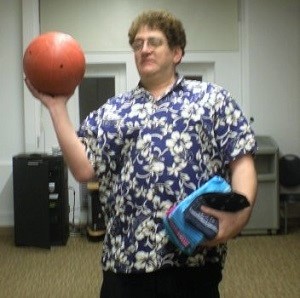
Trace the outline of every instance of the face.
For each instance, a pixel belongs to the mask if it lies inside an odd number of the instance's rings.
[[[145,26],[140,29],[137,33],[134,42],[132,46],[134,51],[135,61],[137,69],[140,75],[141,79],[148,78],[152,76],[167,75],[174,75],[175,70],[175,66],[180,62],[182,56],[182,52],[179,46],[173,49],[169,48],[166,37],[160,30],[151,30]]]

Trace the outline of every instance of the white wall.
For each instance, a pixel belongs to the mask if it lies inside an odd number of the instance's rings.
[[[0,0],[0,225],[13,225],[13,204],[12,171],[12,156],[24,150],[24,128],[23,105],[23,95],[22,82],[23,78],[21,65],[22,57],[22,21],[21,0],[16,0],[10,1]]]
[[[279,146],[282,153],[296,153],[300,154],[300,0],[253,0],[248,2],[247,11],[249,19],[248,27],[249,53],[249,92],[251,113],[255,119],[254,127],[258,133],[273,136]]]
[[[85,2],[81,0],[40,0],[41,24],[41,32],[59,30],[70,34],[76,38],[87,52],[93,52],[97,51],[110,52],[129,51],[127,33],[132,21],[140,12],[146,9],[166,9],[179,16],[185,25],[188,41],[187,46],[187,50],[195,50],[210,51],[217,50],[228,51],[237,50],[238,46],[238,0],[186,0],[182,1],[166,0],[157,0],[153,1],[145,0],[132,0],[128,1],[122,0],[90,0]]]
[[[242,105],[247,114],[253,116],[255,120],[254,127],[257,134],[267,134],[272,136],[278,144],[282,153],[294,152],[300,155],[300,100],[299,96],[300,68],[300,47],[299,42],[300,34],[300,8],[299,0],[241,0],[242,10],[240,14],[241,21],[240,44],[240,51],[218,52],[188,52],[184,61],[193,61],[212,62],[216,63],[215,81],[231,90],[234,95]],[[25,91],[23,100],[22,65],[22,39],[29,39],[30,34],[34,34],[36,27],[31,28],[28,24],[23,28],[25,36],[22,36],[22,0],[0,0],[0,122],[1,126],[0,167],[0,226],[8,226],[13,225],[13,206],[11,157],[24,150],[32,150],[38,147],[36,139],[39,113],[40,109],[36,102]],[[119,54],[113,54],[87,53],[88,63],[94,63],[100,60],[104,63],[126,63],[126,87],[130,88],[136,84],[138,78],[133,66],[133,61],[129,53],[124,52]],[[29,5],[37,0],[23,0],[27,5],[27,13],[35,13]]]

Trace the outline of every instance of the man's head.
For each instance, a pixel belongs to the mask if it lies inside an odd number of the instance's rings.
[[[181,21],[174,17],[173,15],[166,11],[157,10],[151,10],[143,13],[138,16],[133,22],[129,30],[128,35],[129,39],[129,43],[132,47],[137,33],[141,28],[145,26],[152,30],[158,30],[162,32],[165,36],[167,40],[169,46],[172,50],[175,47],[180,47],[182,51],[182,56],[184,55],[184,51],[186,44],[186,38],[185,31],[182,25]]]

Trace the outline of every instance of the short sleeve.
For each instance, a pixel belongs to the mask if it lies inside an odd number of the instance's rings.
[[[101,108],[96,111],[92,112],[83,122],[78,130],[77,134],[81,141],[84,145],[86,149],[86,153],[88,158],[92,164],[94,169],[97,176],[98,177],[115,171],[118,163],[118,159],[120,155],[120,141],[118,130],[118,126],[115,120],[109,120],[105,119],[105,108]]]
[[[216,95],[215,110],[215,135],[220,151],[223,156],[223,160],[227,164],[241,156],[248,154],[255,154],[257,147],[254,133],[247,119],[238,105],[235,100],[231,97],[229,92],[222,88]]]

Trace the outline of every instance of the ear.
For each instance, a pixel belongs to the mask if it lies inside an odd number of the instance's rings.
[[[175,65],[179,64],[180,63],[183,56],[183,53],[181,48],[179,47],[175,47],[173,50],[174,55],[173,57],[173,61]]]

